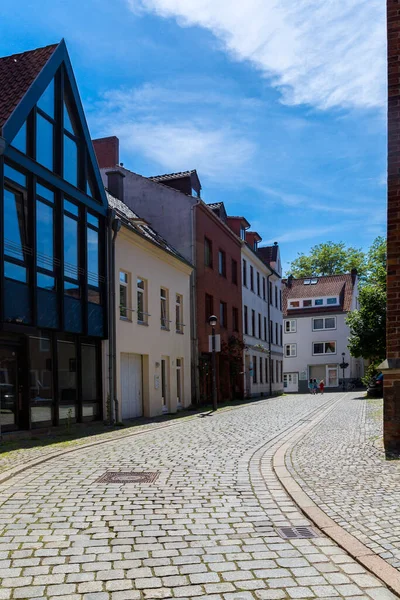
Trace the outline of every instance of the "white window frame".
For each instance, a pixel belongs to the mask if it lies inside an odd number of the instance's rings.
[[[130,274],[122,269],[119,272],[119,304],[120,318],[121,320],[130,321],[131,319],[131,312],[129,308],[130,300]],[[125,290],[126,296],[126,303],[123,307],[121,297],[121,290],[122,286]],[[120,279],[122,274],[124,277],[124,281]]]
[[[285,322],[285,334],[288,333],[296,333],[297,331],[297,320],[295,319],[286,319]],[[287,328],[287,324],[289,324],[289,329]]]
[[[161,329],[168,331],[170,330],[169,309],[169,292],[167,288],[161,286],[160,291],[160,317]],[[165,314],[163,316],[163,311]],[[163,310],[163,306],[165,310]]]
[[[178,333],[183,334],[184,332],[183,313],[183,296],[180,294],[176,293],[175,311],[176,323],[176,333]]]
[[[316,317],[312,318],[312,331],[319,331],[332,330],[336,330],[337,328],[336,316],[328,316],[330,317],[324,316],[326,317]],[[324,322],[328,319],[334,319],[334,327],[326,327]],[[322,320],[323,322],[323,327],[321,328],[315,328],[314,323],[315,320]]]
[[[147,312],[147,280],[139,276],[138,276],[136,280],[136,288],[137,310],[137,320],[138,324],[144,325],[148,325],[148,316],[151,316]],[[139,293],[142,297],[143,311],[139,311],[139,303],[138,299],[139,297]],[[143,288],[139,287],[139,282],[143,282]],[[144,319],[139,319],[141,313]]]
[[[327,341],[323,341],[313,342],[312,345],[312,355],[315,356],[332,355],[336,355],[337,353],[337,342],[334,340],[329,340]],[[316,344],[322,344],[324,349],[324,352],[320,353],[321,352],[315,353],[314,348]],[[335,344],[335,351],[333,352],[326,352],[326,344],[333,344],[331,343]]]
[[[285,358],[297,357],[297,344],[295,343],[288,343],[290,344],[285,344],[284,353]],[[287,352],[288,348],[289,350],[289,355]]]

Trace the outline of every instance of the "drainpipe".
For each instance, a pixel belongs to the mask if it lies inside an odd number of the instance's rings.
[[[118,403],[116,389],[116,319],[115,284],[115,243],[117,235],[121,227],[121,220],[115,217],[115,210],[111,210],[109,214],[109,280],[109,390],[110,412],[110,425],[114,424],[118,418]]]
[[[269,356],[268,362],[269,366],[269,392],[272,397],[272,370],[271,343],[271,329],[270,322],[271,324],[270,312],[270,308],[271,304],[270,299],[270,290],[269,281],[272,274],[271,272],[267,277],[267,290],[268,312],[268,334]]]
[[[192,384],[192,395],[194,392],[194,397],[191,398],[195,405],[199,405],[200,399],[199,368],[198,334],[197,336],[197,304],[196,306],[197,292],[196,280],[197,278],[196,267],[197,263],[196,250],[196,207],[201,203],[200,197],[196,203],[191,206],[191,227],[192,231],[191,240],[191,261],[194,268],[191,274],[190,279],[191,291],[190,289],[191,322],[190,326],[191,332],[191,347],[192,353],[191,362]]]

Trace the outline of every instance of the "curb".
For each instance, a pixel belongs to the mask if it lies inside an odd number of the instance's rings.
[[[400,572],[366,546],[332,519],[305,493],[286,467],[286,455],[293,450],[297,443],[312,429],[330,413],[342,398],[310,422],[301,427],[285,442],[280,446],[273,456],[272,463],[273,469],[278,479],[288,494],[303,512],[325,535],[333,540],[352,557],[364,567],[383,582],[388,588],[400,597]]]
[[[27,462],[0,473],[0,485],[23,472],[49,461],[80,450],[94,447],[100,445],[114,442],[128,438],[142,435],[165,428],[174,427],[194,420],[199,417],[202,413],[198,413],[194,415],[182,418],[170,423],[162,424],[140,431],[135,431],[111,438],[89,442],[59,451]],[[257,402],[253,402],[250,404],[243,404],[239,406],[229,407],[225,408],[221,407],[219,414],[241,409],[256,405],[260,402],[266,402],[277,398],[272,396],[268,398],[262,398]]]

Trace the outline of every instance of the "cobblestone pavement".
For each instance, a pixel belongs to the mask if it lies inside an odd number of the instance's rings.
[[[320,508],[339,524],[393,566],[400,569],[400,461],[385,461],[383,451],[377,443],[382,436],[382,400],[366,400],[361,393],[353,393],[346,398],[316,427],[294,447],[288,467],[297,481]]]
[[[321,534],[313,539],[283,540],[275,528],[287,525],[297,526],[309,524],[285,492],[273,472],[271,460],[276,449],[301,423],[339,399],[340,395],[323,396],[288,396],[251,405],[244,408],[183,422],[174,427],[150,431],[141,436],[117,440],[109,444],[81,450],[30,469],[2,484],[0,488],[0,600],[33,599],[84,600],[139,600],[168,598],[222,600],[313,598],[348,598],[354,600],[390,600],[396,597],[332,541]],[[159,472],[156,482],[137,484],[99,482],[107,471],[133,471]]]

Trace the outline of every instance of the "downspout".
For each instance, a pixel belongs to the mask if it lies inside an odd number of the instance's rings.
[[[115,211],[111,210],[109,216],[109,256],[110,260],[109,269],[109,398],[110,424],[114,424],[118,419],[118,407],[116,377],[116,323],[115,280],[115,243],[117,235],[121,227],[121,220],[115,217]]]
[[[192,401],[194,400],[194,404],[198,405],[200,400],[199,381],[198,356],[197,318],[196,317],[197,313],[196,298],[197,300],[196,273],[196,227],[195,208],[201,203],[200,197],[197,202],[191,206],[191,226],[192,230],[191,241],[191,252],[192,264],[194,267],[190,277],[191,283],[190,301],[191,303],[191,317],[192,359],[192,391],[194,394]]]
[[[271,306],[270,299],[270,288],[269,281],[272,274],[271,272],[267,277],[267,289],[268,311],[268,333],[269,355],[268,361],[269,367],[269,392],[272,397],[272,370],[271,365],[272,367],[271,346],[271,330],[270,307]]]

